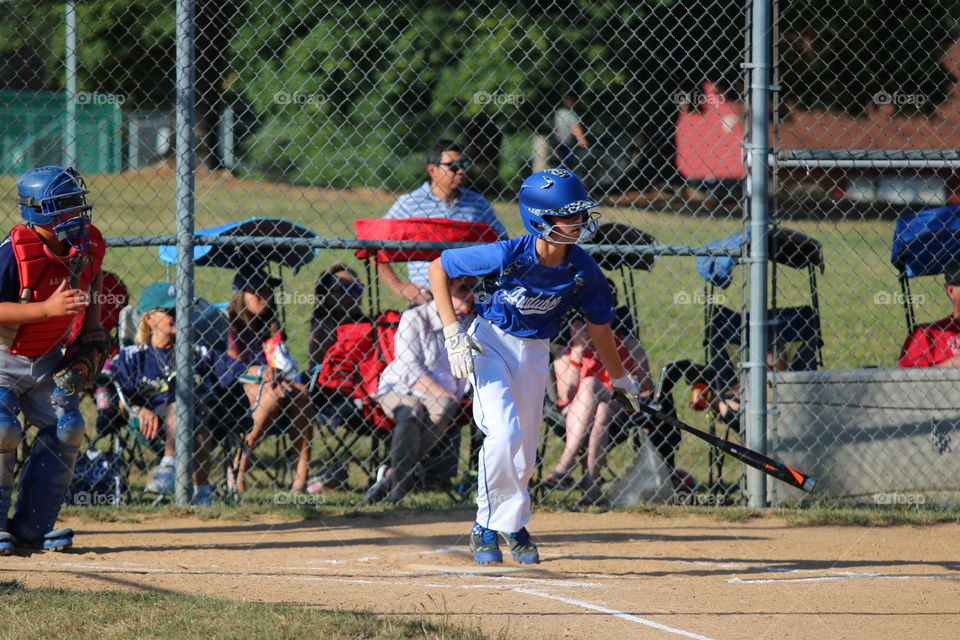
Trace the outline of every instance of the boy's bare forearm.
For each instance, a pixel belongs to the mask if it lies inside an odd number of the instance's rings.
[[[458,321],[450,292],[450,284],[451,280],[443,267],[440,258],[436,258],[429,266],[429,273],[432,290],[442,324],[446,326]]]
[[[48,313],[46,302],[19,303],[9,302],[0,303],[0,324],[9,325],[18,325],[45,320],[53,316]]]

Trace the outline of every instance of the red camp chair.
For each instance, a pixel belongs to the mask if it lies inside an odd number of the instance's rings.
[[[438,250],[397,250],[358,250],[355,255],[366,263],[368,283],[370,320],[342,326],[338,329],[338,343],[354,344],[355,357],[325,358],[320,370],[312,379],[315,398],[322,398],[325,390],[338,392],[352,399],[358,407],[353,416],[356,420],[347,421],[348,433],[341,434],[321,423],[320,430],[330,431],[328,441],[334,445],[329,453],[339,467],[351,462],[359,464],[371,479],[375,477],[378,468],[388,457],[388,440],[393,423],[382,411],[374,397],[382,370],[393,358],[393,338],[399,318],[399,311],[381,309],[376,263],[434,260],[439,254]],[[488,224],[437,218],[379,219],[356,219],[355,226],[358,240],[388,241],[491,242],[500,239],[497,231]],[[371,436],[370,454],[365,460],[353,453],[358,440],[365,435]],[[469,419],[469,411],[463,413]]]

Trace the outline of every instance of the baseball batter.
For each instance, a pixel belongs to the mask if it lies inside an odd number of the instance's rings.
[[[617,391],[636,406],[640,389],[622,366],[610,324],[614,317],[613,297],[604,275],[592,257],[575,244],[590,239],[600,215],[589,212],[598,205],[588,197],[584,185],[576,175],[564,169],[551,169],[536,173],[523,182],[519,194],[519,211],[527,234],[488,245],[448,250],[430,265],[431,283],[444,329],[445,344],[453,372],[459,377],[472,376],[474,390],[474,420],[485,437],[479,454],[477,516],[471,532],[471,552],[479,565],[503,561],[497,534],[502,535],[516,561],[525,564],[539,563],[539,553],[526,528],[531,516],[528,484],[534,468],[549,367],[549,342],[560,332],[569,311],[579,307],[587,321],[588,334]],[[467,331],[458,323],[449,294],[449,279],[464,276],[482,276],[485,282],[484,291],[477,295],[477,317]]]
[[[49,166],[29,170],[16,182],[22,223],[15,226],[0,246],[0,555],[11,555],[15,545],[61,551],[73,545],[72,529],[53,529],[71,479],[84,431],[84,421],[79,409],[80,390],[94,379],[102,362],[105,335],[100,324],[99,292],[102,279],[100,270],[106,247],[99,232],[90,222],[91,205],[86,202],[87,189],[82,177],[72,168]],[[17,449],[23,436],[19,416],[21,410],[29,423],[40,429],[19,474],[18,496],[12,520],[7,519],[12,496]],[[85,316],[76,348],[84,353],[64,357],[63,346],[72,325],[80,313]]]

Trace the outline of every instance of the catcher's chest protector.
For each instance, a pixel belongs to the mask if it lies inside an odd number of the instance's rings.
[[[91,225],[88,234],[89,253],[81,253],[73,246],[65,257],[53,254],[34,231],[24,225],[16,225],[11,231],[11,241],[16,259],[21,288],[19,301],[23,303],[45,301],[59,286],[62,281],[71,277],[71,264],[86,259],[86,264],[80,273],[77,288],[88,292],[91,284],[100,270],[105,252],[105,244],[99,231]],[[14,326],[0,326],[0,340],[13,354],[31,357],[44,355],[61,342],[75,318],[71,316],[61,316],[37,322]]]

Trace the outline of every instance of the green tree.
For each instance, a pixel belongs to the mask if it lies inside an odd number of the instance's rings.
[[[901,108],[931,110],[945,98],[953,81],[941,60],[942,53],[955,41],[950,30],[960,15],[960,4],[954,0],[939,0],[935,2],[915,2],[911,0],[849,0],[839,3],[825,3],[814,0],[803,0],[784,4],[780,28],[782,97],[806,109],[814,108],[843,111],[853,115],[861,114],[879,92],[918,95],[925,98],[901,104]]]

